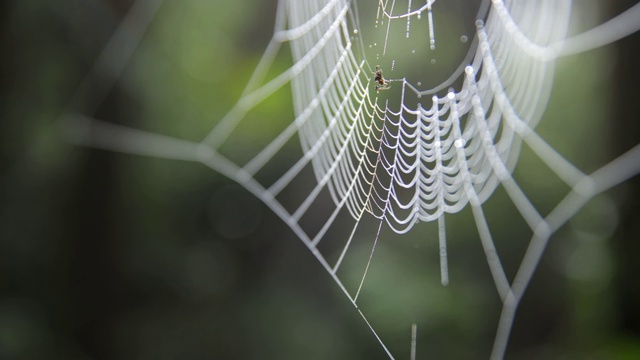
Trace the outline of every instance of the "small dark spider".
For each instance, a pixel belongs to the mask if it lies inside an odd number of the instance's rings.
[[[388,81],[384,79],[382,70],[381,70],[379,65],[376,65],[376,71],[373,73],[375,74],[374,81],[374,88],[377,92],[381,90],[387,90],[390,88],[389,81]]]

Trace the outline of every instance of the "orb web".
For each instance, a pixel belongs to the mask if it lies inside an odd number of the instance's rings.
[[[436,222],[442,284],[449,284],[446,219],[470,207],[502,307],[491,358],[503,358],[518,305],[551,236],[592,198],[640,172],[640,147],[636,146],[592,174],[585,173],[554,149],[535,131],[551,94],[556,59],[610,43],[639,29],[639,5],[586,33],[567,36],[573,8],[571,1],[480,1],[461,33],[445,35],[438,22],[439,7],[446,8],[445,1],[380,1],[376,4],[342,0],[279,0],[273,35],[241,97],[200,143],[101,122],[91,114],[92,104],[75,104],[65,119],[65,128],[71,142],[128,153],[198,162],[237,182],[263,202],[295,233],[358,311],[389,357],[393,355],[357,303],[383,226],[403,235],[422,222]],[[510,280],[502,265],[483,206],[501,187],[532,234],[515,276]],[[97,61],[87,81],[98,75],[111,79],[104,86],[105,92],[120,76],[162,1],[138,0]],[[276,93],[291,88],[293,116],[268,143],[242,159],[225,152],[225,145],[242,138],[242,127],[256,120],[250,115]],[[524,144],[570,189],[550,212],[541,212],[513,176]],[[340,271],[364,217],[379,222],[372,248],[357,286],[347,286]],[[353,226],[344,233],[342,245],[333,254],[321,248],[325,244],[347,216],[353,220]],[[428,83],[429,68],[444,63],[455,65],[435,83]],[[382,69],[390,88],[377,89],[373,80],[377,65]],[[291,67],[273,73],[274,58],[285,55],[291,58]],[[291,162],[282,171],[269,168],[281,156]],[[441,54],[452,42],[446,36],[456,39],[456,55]],[[304,188],[302,196],[292,196],[290,192]],[[100,102],[101,94],[93,94],[92,100]]]

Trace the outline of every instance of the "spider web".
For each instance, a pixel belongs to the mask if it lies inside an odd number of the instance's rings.
[[[418,222],[437,222],[442,285],[449,284],[446,218],[470,207],[498,295],[503,303],[491,358],[503,358],[517,309],[551,236],[591,199],[640,172],[640,147],[636,147],[591,174],[581,171],[545,141],[535,130],[549,100],[556,59],[606,45],[639,29],[640,4],[595,29],[571,37],[567,35],[572,9],[571,1],[482,1],[473,19],[473,35],[466,54],[457,69],[437,84],[423,84],[425,74],[411,70],[425,68],[424,60],[403,61],[398,52],[423,53],[447,47],[448,42],[435,41],[439,31],[434,22],[440,2],[380,1],[375,6],[346,0],[278,1],[274,34],[239,100],[200,143],[114,125],[92,118],[92,112],[120,76],[162,2],[138,0],[78,90],[65,123],[70,139],[77,144],[134,154],[198,162],[237,182],[267,205],[301,240],[358,311],[390,358],[394,358],[359,306],[359,299],[383,225],[402,235],[412,230]],[[499,188],[503,189],[532,234],[517,271],[511,280],[503,266],[483,206]],[[570,189],[549,212],[541,212],[513,176],[524,144]],[[275,94],[292,88],[294,116],[267,144],[238,155],[227,149],[230,143],[242,141],[243,129],[256,123],[254,113]],[[357,283],[349,284],[341,270],[352,254],[352,245],[362,222],[376,218],[377,233]],[[390,89],[376,92],[371,79],[378,63],[389,78]],[[284,71],[272,69],[277,56],[290,56],[292,65]],[[91,103],[82,97],[98,75],[102,81],[99,90],[92,86]],[[290,162],[284,169],[270,167],[280,158]],[[401,37],[422,45],[403,49]],[[343,218],[351,218],[354,224],[345,234]],[[375,20],[364,18],[375,12]],[[405,76],[396,77],[405,68]]]

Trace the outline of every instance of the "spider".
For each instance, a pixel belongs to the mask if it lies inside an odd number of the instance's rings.
[[[376,65],[376,69],[374,73],[375,74],[374,81],[374,89],[378,92],[381,90],[387,90],[390,88],[389,81],[388,81],[384,79],[382,70],[381,70],[379,65]]]

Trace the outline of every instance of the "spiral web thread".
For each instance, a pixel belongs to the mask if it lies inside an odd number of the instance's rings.
[[[372,67],[364,55],[364,43],[356,34],[359,24],[357,3],[344,0],[281,0],[278,4],[274,34],[241,98],[201,143],[197,143],[105,123],[91,117],[92,104],[72,102],[74,110],[66,116],[65,129],[74,143],[133,154],[199,162],[237,182],[267,205],[304,243],[362,316],[390,358],[394,358],[356,304],[369,264],[356,291],[349,291],[337,275],[362,217],[370,215],[384,223],[399,234],[409,232],[417,222],[438,221],[442,284],[448,284],[445,216],[470,206],[498,293],[503,304],[492,354],[493,359],[503,357],[518,305],[551,236],[594,196],[640,173],[640,145],[591,174],[584,174],[545,142],[534,130],[548,101],[555,59],[607,44],[637,30],[640,26],[640,4],[589,32],[566,39],[566,31],[571,13],[571,1],[485,1],[485,14],[476,21],[476,35],[469,58],[450,79],[463,78],[462,86],[439,95],[451,81],[431,90],[422,91],[405,79],[395,80],[393,86],[401,86],[399,108],[395,109],[372,89]],[[224,142],[234,140],[234,131],[249,112],[270,96],[290,83],[293,91],[295,118],[265,147],[244,164],[235,163],[219,151]],[[482,205],[501,185],[533,233],[515,279],[510,283],[501,265]],[[104,50],[84,82],[91,82],[97,74],[107,79],[90,99],[100,101],[120,75],[162,2],[158,0],[137,0],[120,27]],[[512,176],[523,141],[571,189],[549,214],[540,214]],[[330,262],[318,248],[337,218],[348,213],[356,222],[336,261]],[[299,158],[272,183],[257,181],[257,174],[285,149],[287,143],[297,138],[302,149]],[[293,207],[283,205],[278,197],[310,168],[316,180],[306,197]],[[334,204],[319,230],[309,231],[300,222],[326,193]],[[403,13],[393,13],[395,1],[379,1],[378,10],[389,22],[406,20],[408,29],[411,16],[428,8],[430,17],[434,0]],[[290,49],[294,65],[269,80],[264,80],[273,60],[286,43]],[[430,105],[407,106],[406,95],[432,100]],[[81,84],[76,97],[80,98],[87,84]]]

